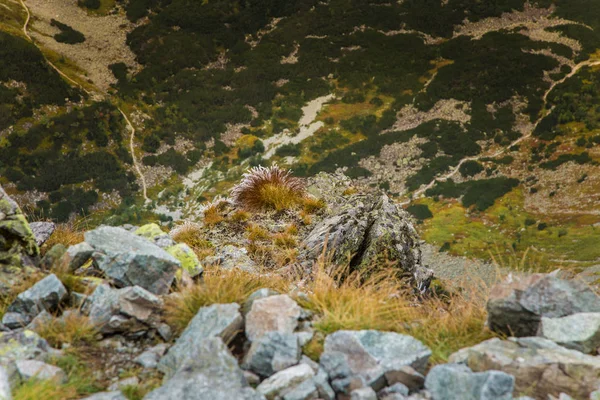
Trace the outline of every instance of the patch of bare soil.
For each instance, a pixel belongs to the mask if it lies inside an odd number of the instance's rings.
[[[407,105],[398,112],[396,124],[389,131],[403,131],[413,129],[425,123],[436,119],[440,119],[458,122],[462,124],[469,122],[472,117],[468,114],[470,107],[468,103],[452,99],[447,100],[439,100],[429,111],[420,111],[412,105]]]
[[[488,32],[504,30],[511,30],[521,28],[520,33],[527,36],[532,40],[537,41],[550,42],[562,44],[567,46],[577,53],[581,50],[581,44],[576,40],[563,36],[558,32],[550,32],[545,29],[563,25],[576,24],[581,25],[580,23],[565,19],[552,17],[554,7],[546,8],[539,8],[526,3],[523,11],[513,11],[509,13],[504,13],[499,17],[492,17],[473,22],[466,21],[461,25],[455,28],[454,37],[463,36],[469,36],[475,39],[479,39]]]
[[[126,35],[136,26],[128,21],[122,13],[103,16],[90,15],[84,10],[77,6],[77,0],[27,0],[26,4],[29,8],[32,15],[32,21],[30,27],[30,33],[33,39],[43,47],[58,53],[75,63],[80,68],[87,72],[86,78],[102,91],[106,91],[116,80],[109,68],[110,64],[122,62],[129,66],[133,71],[137,71],[139,67],[135,60],[135,56],[126,43]],[[62,22],[85,35],[85,42],[77,44],[67,44],[58,42],[52,37],[60,31],[50,25],[52,19]]]

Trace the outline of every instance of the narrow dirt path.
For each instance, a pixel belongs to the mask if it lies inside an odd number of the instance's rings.
[[[134,168],[139,176],[140,178],[142,190],[142,194],[146,203],[150,202],[150,200],[147,196],[147,188],[145,178],[142,172],[135,154],[134,140],[136,131],[133,125],[123,110],[116,104],[115,105],[126,121],[128,129],[130,132],[130,152],[132,157]],[[105,99],[106,95],[102,93],[89,91],[80,84],[61,71],[59,68],[46,58],[46,62],[62,77],[72,84],[79,88],[94,99],[99,100]],[[34,40],[31,37],[28,32],[28,26],[31,19],[31,13],[23,0],[18,0],[26,13],[26,19],[23,25],[22,30],[27,39],[35,46],[38,47]]]
[[[538,118],[531,128],[530,132],[515,140],[505,147],[491,154],[480,154],[476,156],[466,157],[461,160],[451,171],[444,175],[433,179],[430,183],[416,191],[412,193],[412,198],[400,203],[402,206],[410,204],[414,199],[422,197],[426,191],[434,186],[439,181],[443,182],[456,175],[463,164],[468,161],[476,161],[485,157],[495,158],[505,153],[510,147],[514,146],[531,137],[533,133],[539,124],[552,110],[552,108]],[[600,60],[587,60],[575,65],[571,72],[561,79],[553,82],[543,95],[543,107],[545,108],[547,104],[547,100],[548,96],[555,87],[563,83],[568,79],[572,77],[584,67],[600,66]]]

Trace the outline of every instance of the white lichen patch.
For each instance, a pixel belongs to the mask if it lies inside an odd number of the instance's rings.
[[[397,121],[390,130],[393,131],[404,131],[413,129],[427,122],[437,119],[458,122],[462,124],[468,123],[471,118],[469,113],[470,109],[469,103],[452,99],[445,99],[438,101],[429,111],[421,111],[412,105],[407,105],[400,110],[397,115]]]

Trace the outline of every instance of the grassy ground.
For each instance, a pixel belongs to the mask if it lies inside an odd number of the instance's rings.
[[[490,251],[496,248],[512,249],[518,254],[522,254],[529,249],[543,254],[546,260],[544,263],[563,267],[572,264],[583,266],[589,265],[600,258],[600,248],[594,244],[600,242],[600,228],[593,226],[585,217],[553,219],[528,213],[523,206],[523,193],[521,189],[516,189],[500,199],[484,213],[469,212],[457,201],[435,201],[431,199],[418,200],[422,204],[427,204],[433,214],[433,218],[426,220],[421,226],[422,236],[427,242],[441,246],[448,242],[450,252],[457,255],[466,255],[486,259],[490,259]]]

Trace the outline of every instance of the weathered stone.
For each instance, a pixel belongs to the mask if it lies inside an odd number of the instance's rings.
[[[383,332],[372,330],[365,330],[361,331],[338,331],[326,337],[323,356],[332,353],[340,353],[344,355],[342,366],[344,361],[352,373],[361,376],[369,386],[376,390],[383,388],[387,384],[385,376],[399,370],[403,367],[410,366],[417,371],[423,372],[426,367],[431,351],[419,341],[410,336],[389,332]],[[330,373],[330,378],[335,378]]]
[[[377,395],[375,391],[370,387],[366,387],[362,388],[356,389],[351,392],[351,400],[377,400]]]
[[[515,391],[531,394],[535,399],[544,400],[550,395],[558,396],[561,392],[568,393],[578,398],[586,398],[600,386],[600,358],[587,355],[577,351],[564,348],[547,339],[536,337],[510,338],[509,340],[491,339],[469,348],[463,349],[450,356],[450,361],[463,363],[474,371],[500,370],[515,377]]]
[[[249,272],[257,272],[257,265],[248,255],[248,251],[244,248],[231,245],[226,245],[217,250],[217,255],[206,257],[203,262],[207,265],[212,266],[218,266],[223,269],[230,270],[235,268]]]
[[[394,395],[408,396],[410,391],[408,387],[401,383],[396,383],[394,384],[389,386],[383,389],[379,392],[378,391],[378,396],[381,398],[385,398]],[[397,397],[399,396],[395,396],[393,397]]]
[[[110,385],[108,388],[109,391],[121,390],[127,387],[138,386],[139,386],[139,378],[135,376],[133,376],[128,378],[122,379]]]
[[[309,379],[298,385],[288,392],[283,395],[283,400],[314,400],[318,398],[318,391],[313,380]]]
[[[98,267],[119,286],[132,286],[137,285],[155,294],[163,294],[167,293],[174,279],[176,271],[180,268],[180,262],[164,250],[147,240],[120,228],[104,226],[85,233],[85,240],[94,248],[93,259]]]
[[[189,360],[195,358],[197,350],[207,338],[219,337],[228,343],[242,328],[243,324],[243,319],[239,311],[239,305],[235,303],[231,304],[216,304],[206,307],[201,308],[188,325],[184,331],[167,353],[159,362],[158,368],[168,378],[174,375],[179,368]]]
[[[35,331],[34,332],[39,330],[39,328],[52,321],[53,317],[52,314],[51,314],[44,310],[33,319],[26,327],[27,330]]]
[[[280,295],[280,293],[272,289],[266,288],[262,288],[252,293],[247,299],[244,303],[242,307],[242,312],[245,317],[251,309],[253,303],[257,300],[268,297],[273,296]]]
[[[56,310],[61,302],[67,298],[67,293],[66,289],[59,279],[53,273],[38,282],[27,290],[19,294],[15,300],[7,309],[8,312],[21,314],[28,323],[41,312],[45,310],[50,312]]]
[[[5,267],[22,268],[26,266],[33,266],[37,264],[39,253],[39,248],[36,242],[36,239],[24,215],[14,200],[8,196],[0,185],[0,267]]]
[[[496,285],[491,291],[487,305],[488,315],[488,325],[493,331],[518,337],[533,336],[537,334],[542,317],[558,318],[577,313],[590,312],[600,312],[600,298],[583,282],[559,279],[552,274],[534,274],[514,281]]]
[[[12,400],[11,388],[9,376],[9,372],[7,370],[4,366],[0,366],[0,400]]]
[[[326,257],[330,258],[333,264],[344,264],[349,262],[354,269],[370,272],[378,265],[388,265],[391,261],[398,270],[399,275],[407,277],[419,291],[426,290],[433,276],[432,271],[422,265],[418,236],[408,214],[392,202],[387,195],[383,194],[379,197],[360,195],[352,196],[336,210],[334,215],[321,221],[304,240],[305,258],[309,260],[315,260],[325,252]]]
[[[4,332],[0,333],[0,364],[5,364],[10,361],[21,360],[45,360],[50,355],[55,354],[56,350],[52,349],[46,341],[34,332],[27,330],[19,330],[21,331]]]
[[[512,376],[500,371],[490,371],[474,373],[467,366],[458,364],[442,364],[432,368],[426,378],[425,385],[426,389],[430,392],[435,400],[512,400],[512,395],[514,387],[514,379]]]
[[[66,383],[67,379],[67,375],[61,368],[35,360],[16,360],[16,364],[17,370],[24,381],[34,378],[36,379],[45,380],[53,379],[60,383]]]
[[[253,342],[244,360],[244,368],[248,369],[264,377],[268,377],[277,372],[292,366],[298,364],[300,358],[301,350],[296,335],[290,333],[272,332],[267,332]]]
[[[87,397],[81,400],[127,400],[127,397],[124,396],[121,391],[113,391],[111,392],[105,392],[95,393],[94,395]]]
[[[124,288],[122,289],[114,289],[105,284],[98,285],[94,292],[86,301],[82,309],[85,314],[89,315],[90,322],[96,326],[100,332],[106,334],[120,332],[132,332],[147,329],[147,324],[158,311],[162,305],[162,300],[153,294],[138,286]]]
[[[246,315],[246,335],[249,340],[253,341],[259,338],[267,332],[275,331],[285,333],[293,333],[298,325],[298,319],[301,314],[301,309],[296,302],[286,295],[277,295],[255,300],[252,305],[250,312]]]
[[[39,221],[41,222],[32,222],[29,224],[32,231],[34,235],[36,242],[38,246],[42,246],[50,237],[54,231],[56,227],[55,223],[51,222],[45,222]]]
[[[73,272],[84,265],[91,257],[94,251],[94,250],[89,244],[85,242],[81,242],[81,243],[71,246],[66,251],[61,258],[59,262],[62,267],[67,270]]]
[[[420,373],[415,370],[409,366],[402,366],[402,367],[389,371],[385,373],[386,380],[390,386],[396,384],[401,384],[409,388],[410,391],[416,391],[423,388],[425,377]]]
[[[560,318],[547,318],[543,317],[540,326],[540,335],[552,341],[565,347],[587,353],[595,352],[600,346],[600,313],[579,313]]]
[[[12,312],[6,312],[3,316],[2,321],[2,325],[10,329],[18,329],[26,326],[30,323],[31,319],[29,316],[20,313]]]
[[[186,359],[179,370],[159,388],[148,394],[144,400],[204,400],[208,399],[213,400],[264,400],[264,398],[248,385],[235,359],[230,353],[220,337],[209,337],[200,342],[194,350],[194,356]]]
[[[180,243],[167,248],[167,252],[177,259],[181,263],[181,268],[189,274],[189,276],[193,278],[199,276],[203,273],[203,268],[197,256],[191,248],[187,244],[183,243]]]
[[[49,250],[46,253],[43,257],[40,262],[39,267],[44,270],[51,270],[54,265],[59,261],[67,250],[67,249],[64,245],[59,243],[55,245]]]
[[[333,389],[329,383],[329,379],[327,374],[323,368],[319,368],[316,374],[313,379],[315,385],[318,391],[319,397],[324,400],[335,400],[335,393]]]
[[[163,343],[152,347],[142,353],[137,357],[133,361],[138,364],[145,368],[149,369],[153,369],[157,367],[160,357],[164,356],[164,355],[168,349],[168,345]]]
[[[300,364],[295,366],[278,372],[265,380],[257,387],[257,391],[265,396],[268,400],[272,400],[279,396],[281,397],[303,382],[312,378],[315,374],[309,366],[305,364]]]

